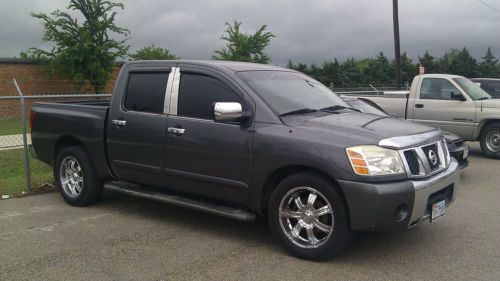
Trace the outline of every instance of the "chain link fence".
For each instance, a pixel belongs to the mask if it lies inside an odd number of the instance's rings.
[[[18,81],[0,81],[0,85],[5,85],[10,82],[13,88],[5,89],[0,87],[0,195],[13,195],[53,186],[54,181],[51,167],[34,158],[28,151],[31,144],[31,138],[29,124],[29,117],[32,104],[36,102],[69,102],[102,100],[109,100],[111,94],[93,94],[88,82],[68,80],[22,80]]]

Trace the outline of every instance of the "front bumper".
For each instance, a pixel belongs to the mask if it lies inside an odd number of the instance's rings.
[[[436,202],[445,199],[447,208],[455,199],[457,190],[460,180],[460,169],[456,160],[452,159],[449,167],[445,170],[433,176],[423,179],[405,180],[396,182],[376,183],[369,183],[338,180],[340,186],[347,202],[352,230],[360,230],[377,231],[406,229],[414,226],[430,217],[431,205]]]

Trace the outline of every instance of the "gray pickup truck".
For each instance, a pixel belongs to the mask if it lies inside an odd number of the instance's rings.
[[[393,91],[386,92],[382,95],[366,95],[358,96],[372,101],[382,108],[392,117],[402,118],[427,125],[437,127],[455,134],[467,141],[480,141],[481,149],[484,155],[500,160],[500,99],[494,99],[486,92],[467,78],[460,76],[444,74],[425,74],[416,76],[412,83],[410,91]]]
[[[267,65],[217,61],[150,61],[125,63],[120,72],[110,104],[101,102],[57,103],[37,103],[32,106],[32,140],[37,158],[53,166],[56,183],[64,199],[71,205],[82,206],[97,202],[104,188],[240,220],[251,221],[266,214],[273,234],[292,255],[307,259],[320,260],[336,255],[348,245],[353,231],[369,231],[407,229],[425,221],[436,221],[455,198],[460,178],[458,163],[450,157],[440,130],[406,121],[357,112],[322,84],[296,71]]]

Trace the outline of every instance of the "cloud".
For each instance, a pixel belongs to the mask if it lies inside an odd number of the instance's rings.
[[[335,0],[287,1],[282,0],[270,1],[201,0],[173,1],[158,0],[138,1],[127,0],[125,10],[118,13],[117,24],[131,29],[131,52],[151,43],[170,49],[174,54],[187,59],[210,59],[214,50],[224,45],[220,38],[223,32],[225,22],[242,21],[244,31],[253,32],[263,24],[267,24],[269,30],[276,35],[266,51],[272,56],[274,63],[283,65],[290,59],[296,62],[318,63],[335,58],[342,59],[350,57],[370,57],[381,51],[392,57],[393,50],[392,1],[354,0],[349,1]],[[407,51],[409,56],[415,58],[426,50],[438,56],[452,48],[468,47],[473,55],[480,58],[488,47],[492,47],[493,52],[500,57],[500,15],[495,9],[500,10],[500,4],[493,0],[474,1],[470,0],[407,0],[399,2],[401,45],[402,51]],[[29,16],[29,12],[48,12],[58,9],[64,9],[68,2],[61,0],[1,0],[0,8],[0,57],[16,56],[23,50],[41,45],[42,28],[40,22]]]

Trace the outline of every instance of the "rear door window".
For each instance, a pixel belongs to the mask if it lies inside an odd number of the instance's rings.
[[[163,113],[165,95],[168,77],[168,72],[142,72],[140,73],[130,73],[127,86],[124,105],[125,109],[135,111],[160,114]]]

